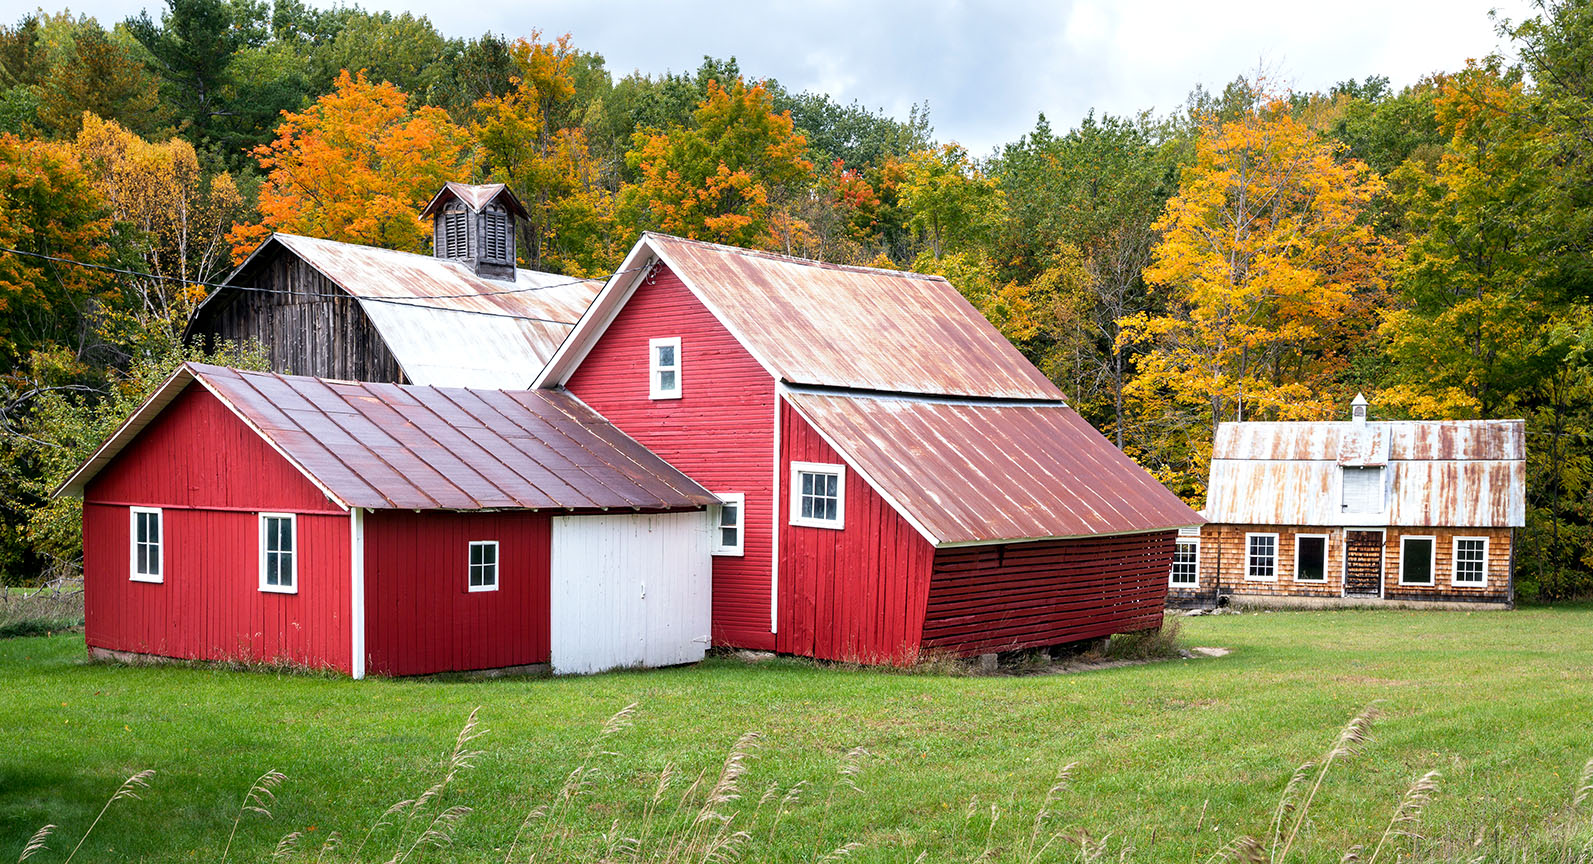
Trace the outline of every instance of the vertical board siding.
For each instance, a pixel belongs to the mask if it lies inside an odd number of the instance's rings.
[[[85,624],[87,645],[96,648],[201,660],[285,663],[350,671],[350,578],[348,518],[210,394],[194,384],[85,488],[84,527]],[[298,594],[278,594],[259,591],[259,511],[298,513]],[[144,583],[129,580],[130,505],[162,507],[163,583]]]
[[[964,655],[1051,646],[1113,634],[1155,628],[1161,625],[1176,531],[1150,534],[1042,541],[1002,545],[942,548],[935,552],[923,638],[924,648]]]
[[[715,644],[764,650],[775,648],[770,626],[770,590],[773,556],[772,540],[775,383],[772,377],[666,267],[660,264],[638,288],[566,383],[568,389],[622,430],[710,491],[745,493],[745,555],[713,559],[713,637]],[[680,337],[682,398],[655,401],[649,398],[649,339]]]
[[[777,512],[780,519],[779,620],[777,651],[842,661],[910,663],[918,658],[935,549],[855,471],[848,469],[845,478],[844,528],[840,530],[789,525],[789,501],[781,500]],[[787,489],[792,461],[844,464],[841,458],[791,406],[781,403],[782,489]]]
[[[371,674],[406,675],[509,667],[548,662],[550,517],[543,513],[520,511],[482,513],[371,511],[365,518],[366,667]],[[469,542],[499,541],[499,590],[469,592]]]
[[[687,513],[565,516],[552,519],[551,639],[549,652],[554,673],[585,674],[632,666],[664,666],[701,661],[708,647],[711,623],[711,534],[706,511]]]

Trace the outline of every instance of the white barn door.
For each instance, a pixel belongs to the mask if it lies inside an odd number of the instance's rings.
[[[711,537],[708,513],[688,513],[570,516],[553,518],[550,606],[551,666],[556,674],[583,674],[630,666],[660,666],[701,661],[708,647],[711,615]]]

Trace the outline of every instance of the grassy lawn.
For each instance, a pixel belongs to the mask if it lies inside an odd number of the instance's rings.
[[[851,841],[853,861],[972,861],[989,847],[997,859],[1018,861],[1060,765],[1076,762],[1071,784],[1055,798],[1048,829],[1105,836],[1110,860],[1131,846],[1133,861],[1201,861],[1239,833],[1265,834],[1280,792],[1298,764],[1324,751],[1345,721],[1376,699],[1385,709],[1362,752],[1328,774],[1303,833],[1309,861],[1336,861],[1349,845],[1377,840],[1406,787],[1429,768],[1444,772],[1423,833],[1437,841],[1480,843],[1466,858],[1530,839],[1567,813],[1577,778],[1593,750],[1593,606],[1486,613],[1367,611],[1276,613],[1185,619],[1185,643],[1233,648],[1229,656],[1051,676],[963,677],[824,668],[783,660],[753,665],[718,659],[696,667],[559,680],[365,681],[191,668],[129,668],[85,663],[81,636],[0,640],[0,859],[10,860],[45,821],[63,826],[34,862],[60,862],[123,779],[142,768],[158,771],[140,799],[115,802],[77,860],[217,861],[245,789],[267,768],[285,772],[270,819],[246,813],[233,852],[233,860],[264,860],[284,832],[303,831],[306,861],[333,830],[345,835],[343,861],[388,806],[433,784],[466,716],[477,706],[488,733],[473,743],[482,752],[435,805],[470,805],[450,849],[419,848],[408,860],[499,861],[530,806],[551,801],[611,713],[638,702],[632,725],[603,740],[585,790],[562,817],[534,821],[516,859],[538,849],[549,826],[573,836],[536,860],[598,860],[611,825],[622,835],[640,833],[645,806],[666,764],[677,774],[649,834],[665,834],[675,802],[701,771],[712,785],[728,752],[744,731],[763,733],[740,781],[741,800],[720,806],[752,835],[740,851],[748,861],[808,861]],[[761,793],[809,782],[775,827],[776,801],[754,814]],[[836,780],[850,747],[867,748],[852,790]],[[385,862],[399,841],[383,828],[361,856]],[[1078,849],[1050,848],[1044,860],[1075,860]]]

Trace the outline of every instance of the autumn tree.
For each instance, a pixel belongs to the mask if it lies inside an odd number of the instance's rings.
[[[682,236],[748,247],[776,248],[778,221],[793,218],[785,209],[810,185],[814,169],[806,154],[806,139],[796,131],[788,113],[774,114],[769,94],[763,85],[736,80],[728,88],[710,80],[706,95],[686,125],[676,125],[666,130],[637,132],[626,159],[639,181],[621,191],[623,218],[636,229],[654,228]]]
[[[471,133],[453,123],[441,109],[426,106],[410,111],[405,95],[392,84],[371,84],[362,73],[353,77],[344,72],[333,90],[303,112],[286,114],[275,141],[254,151],[267,177],[259,192],[260,223],[236,226],[229,236],[235,261],[240,261],[274,230],[416,252],[423,251],[431,230],[416,215],[446,181],[469,181],[477,168]]]
[[[909,215],[906,223],[919,234],[929,255],[936,260],[947,252],[966,251],[983,246],[1005,214],[1005,197],[999,186],[976,165],[961,145],[951,143],[929,150],[915,152],[905,159],[905,174],[898,191],[899,200]]]

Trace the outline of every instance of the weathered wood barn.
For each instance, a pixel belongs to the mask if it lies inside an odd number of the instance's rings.
[[[476,186],[448,183],[421,213],[434,223],[434,254],[430,256],[279,233],[264,242],[199,306],[186,332],[193,342],[257,340],[265,347],[272,371],[336,379],[489,388],[525,388],[593,299],[601,283],[515,268],[516,222],[526,210],[503,184]]]
[[[900,662],[930,651],[972,654],[1051,645],[1160,626],[1176,529],[1201,523],[1197,515],[1079,418],[1057,389],[942,277],[826,264],[649,233],[641,239],[539,377],[538,387],[563,388],[723,500],[713,566],[714,643],[832,659]]]
[[[1449,602],[1507,605],[1513,602],[1514,535],[1525,516],[1524,421],[1367,421],[1367,400],[1357,396],[1350,422],[1221,423],[1214,444],[1204,528],[1180,536],[1170,578],[1171,600],[1185,605],[1211,605],[1221,597],[1274,603]]]
[[[666,665],[700,660],[709,643],[709,514],[718,500],[567,394],[542,390],[496,391],[337,382],[190,364],[182,368],[69,479],[61,491],[84,498],[86,634],[94,653],[323,666],[355,677],[546,665],[558,672],[589,672],[627,665]]]

